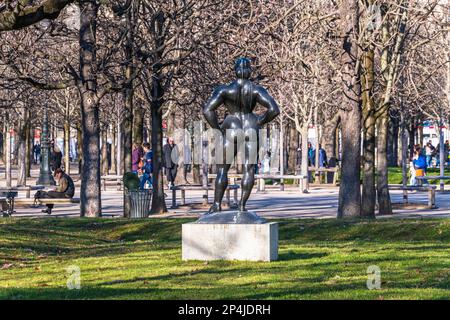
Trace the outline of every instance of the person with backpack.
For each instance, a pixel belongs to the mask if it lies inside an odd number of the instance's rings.
[[[411,182],[417,183],[416,182],[416,177],[422,177],[426,175],[427,163],[427,158],[423,155],[422,150],[420,146],[416,146],[415,149],[415,153],[414,157],[412,161],[414,168],[414,181]],[[425,185],[429,183],[425,180],[424,179]]]
[[[144,143],[143,145],[144,155],[142,159],[143,166],[141,167],[142,173],[140,188],[141,190],[148,189],[152,188],[152,152],[150,143]],[[148,187],[145,186],[147,185]]]

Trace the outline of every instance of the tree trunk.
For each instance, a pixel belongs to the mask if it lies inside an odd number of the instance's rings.
[[[378,117],[377,122],[378,135],[377,138],[377,185],[378,211],[380,215],[392,214],[392,209],[389,191],[388,186],[388,176],[387,153],[387,144],[388,120],[388,109],[384,109],[386,110]]]
[[[83,163],[83,141],[82,130],[80,125],[77,125],[77,151],[78,169],[78,173],[80,176],[81,178]]]
[[[7,115],[6,122],[6,135],[5,158],[6,156],[5,163],[5,171],[6,185],[7,187],[11,187],[12,183],[11,166],[11,153],[12,149],[11,142],[11,138],[10,127],[8,121],[8,117]]]
[[[164,187],[162,175],[162,142],[163,138],[162,123],[162,111],[163,97],[164,93],[161,82],[161,67],[159,66],[162,58],[162,51],[154,52],[154,66],[150,76],[148,78],[148,85],[151,85],[151,90],[150,94],[147,93],[150,102],[152,122],[152,140],[153,162],[153,188],[152,207],[151,211],[154,213],[160,213],[167,212],[167,209],[164,196]],[[165,17],[163,12],[159,12],[153,21],[153,29],[155,33],[155,48],[158,48],[164,45],[164,39],[163,35],[164,31],[163,27],[165,22]]]
[[[301,160],[301,175],[308,178],[304,179],[305,184],[302,193],[308,193],[309,185],[308,187],[309,182],[308,161],[308,130],[309,124],[308,122],[304,122],[300,129],[301,141],[301,151],[302,155]]]
[[[439,152],[439,160],[440,176],[444,176],[444,170],[446,161],[444,153],[444,134],[443,130],[444,122],[441,116],[439,119],[438,125],[439,139],[439,147],[440,145]],[[444,180],[440,180],[440,191],[444,192]]]
[[[321,142],[322,146],[325,150],[328,161],[330,167],[336,167],[337,157],[336,149],[337,141],[337,129],[340,121],[339,114],[330,119],[325,119],[322,135]]]
[[[408,128],[409,138],[410,136],[409,144],[408,157],[411,158],[413,157],[414,153],[414,146],[416,142],[415,141],[416,131],[414,118],[409,123]]]
[[[406,129],[405,119],[403,112],[403,108],[401,108],[402,112],[401,117],[401,138],[400,136],[401,144],[400,142],[401,148],[401,157],[402,161],[401,165],[402,171],[402,186],[405,187],[407,186],[407,158],[409,133]]]
[[[134,71],[133,62],[134,53],[133,55],[135,17],[133,4],[126,14],[125,19],[127,31],[125,46],[125,56],[126,60],[125,71],[125,78],[128,82],[128,83],[124,90],[124,114],[122,131],[123,139],[121,144],[123,152],[123,161],[121,161],[123,165],[123,173],[127,173],[132,171],[132,154],[133,136],[134,112],[133,108],[134,90],[134,85],[131,79]],[[129,199],[128,197],[124,197],[124,217],[129,217],[131,209]]]
[[[6,135],[7,137],[8,124],[7,126],[8,117],[6,114],[3,118],[2,131],[2,161],[5,165],[6,163],[6,146],[7,140]]]
[[[422,147],[423,147],[425,143],[424,142],[423,125],[423,123],[421,119],[419,119],[418,124],[418,141],[417,143]]]
[[[31,165],[33,162],[34,157],[33,152],[33,130],[31,127],[31,123],[30,119],[27,123],[27,128],[26,147],[26,151],[25,153],[27,158],[26,167],[26,174],[27,178],[31,178]]]
[[[371,218],[375,218],[375,204],[376,200],[375,183],[375,108],[373,96],[374,70],[374,51],[370,49],[364,54],[364,72],[361,78],[364,89],[362,93],[363,109],[363,164],[362,196],[361,215],[362,217]]]
[[[81,178],[81,190],[80,194],[81,198],[81,216],[96,217],[101,216],[101,197],[100,174],[100,128],[98,98],[97,94],[96,55],[96,38],[97,16],[99,5],[96,0],[84,1],[80,3],[80,30],[79,34],[80,48],[80,68],[81,82],[80,86],[81,100],[81,117],[83,137],[83,166]]]
[[[199,164],[193,164],[192,167],[193,183],[196,184],[201,184],[201,169]]]
[[[102,168],[101,173],[103,175],[108,175],[109,173],[108,151],[107,146],[107,129],[103,129],[101,132],[101,164]]]
[[[342,167],[341,180],[339,194],[338,218],[350,216],[361,216],[360,168],[361,130],[361,87],[359,79],[359,72],[356,68],[357,62],[357,32],[359,24],[359,8],[357,0],[344,0],[340,6],[341,24],[341,31],[344,38],[343,43],[343,51],[341,57],[341,63],[344,69],[342,75],[343,92],[342,95],[342,104],[345,109],[341,111],[342,131]]]
[[[112,125],[111,134],[112,138],[111,151],[111,172],[113,172],[117,175],[119,174],[117,171],[117,157],[116,153],[117,147],[116,145],[117,141],[116,137],[117,135],[116,130],[116,126],[114,122]]]
[[[140,144],[142,144],[144,141],[143,133],[144,129],[144,110],[140,107],[136,107],[138,108],[134,108],[133,125],[133,142]]]
[[[399,130],[398,131],[399,124],[396,116],[392,117],[390,117],[390,119],[388,129],[387,155],[388,159],[388,165],[391,166],[398,166],[399,164],[398,150]]]
[[[26,165],[28,157],[26,151],[27,138],[28,124],[29,119],[28,114],[29,113],[27,109],[23,107],[23,120],[20,119],[16,136],[18,141],[17,140],[18,150],[18,169],[17,186],[26,186]]]
[[[154,75],[152,81],[152,99],[151,109],[152,123],[152,140],[153,162],[153,189],[152,206],[151,213],[162,213],[167,212],[164,195],[164,186],[162,174],[162,156],[163,158],[162,147],[163,134],[162,127],[162,116],[161,107],[162,89],[160,85],[159,75]]]
[[[295,127],[294,123],[290,122],[289,125],[289,140],[288,147],[289,145],[288,152],[288,170],[291,174],[295,174],[296,172],[297,157],[298,143],[298,133]]]
[[[64,162],[65,172],[70,175],[70,128],[69,119],[66,117],[64,121]]]

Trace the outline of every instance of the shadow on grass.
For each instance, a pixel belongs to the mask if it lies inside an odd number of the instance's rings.
[[[279,254],[278,259],[280,261],[284,261],[301,259],[302,260],[318,258],[324,257],[330,255],[327,253],[301,253],[295,252],[289,251],[291,252],[287,252],[281,253]]]
[[[55,300],[70,299],[263,299],[328,299],[332,298],[349,299],[376,299],[380,296],[393,297],[400,297],[412,299],[419,299],[423,296],[435,299],[449,299],[445,291],[448,287],[438,285],[434,286],[424,285],[418,287],[416,283],[405,284],[399,283],[383,286],[381,290],[368,290],[364,281],[358,281],[335,283],[311,283],[311,281],[299,281],[298,286],[292,287],[292,283],[287,283],[286,287],[268,288],[267,283],[244,285],[235,285],[199,286],[187,288],[179,287],[179,288],[160,286],[155,286],[148,278],[137,278],[132,281],[136,287],[132,288],[118,288],[97,286],[93,287],[83,287],[79,290],[69,290],[63,287],[57,288],[11,288],[0,290],[0,299],[14,300],[21,299],[51,299]],[[419,293],[419,289],[431,289],[436,291]],[[129,282],[124,282],[111,283],[119,285]]]

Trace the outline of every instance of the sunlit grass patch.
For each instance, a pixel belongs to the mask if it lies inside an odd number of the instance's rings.
[[[279,260],[274,262],[202,261],[181,261],[181,225],[190,219],[150,219],[135,221],[120,219],[50,219],[0,219],[0,299],[265,299],[450,299],[450,219],[390,219],[374,221],[348,220],[280,220]],[[79,266],[81,273],[81,290],[67,289],[68,274],[66,268],[72,265]],[[369,290],[366,284],[368,278],[367,267],[377,265],[381,271],[381,289]]]

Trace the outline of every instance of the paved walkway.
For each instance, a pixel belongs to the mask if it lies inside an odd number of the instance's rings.
[[[335,187],[312,187],[309,194],[299,193],[297,188],[287,186],[283,192],[274,186],[266,186],[266,192],[256,192],[256,187],[247,204],[247,209],[257,212],[261,216],[269,218],[335,218],[337,214],[339,188]],[[382,218],[401,217],[450,217],[450,193],[437,193],[436,198],[437,209],[396,209],[393,216],[385,216]],[[154,215],[151,217],[197,217],[206,211],[208,207],[201,207],[202,197],[202,191],[186,191],[186,201],[189,205],[175,209],[170,209],[168,213],[161,215]],[[115,190],[115,185],[111,184],[106,191],[102,191],[103,216],[108,217],[123,217],[123,193]],[[56,205],[51,216],[62,217],[79,217],[79,204],[72,205]],[[48,217],[49,215],[40,212],[44,208],[29,208],[17,207],[15,217]],[[409,193],[409,202],[427,204],[427,193],[423,192]],[[391,198],[394,203],[402,203],[402,191],[391,191]],[[171,204],[171,192],[165,191],[168,195],[166,201],[168,209]],[[37,177],[38,171],[34,169],[32,175]],[[0,186],[5,184],[4,179],[0,179]],[[214,193],[209,192],[210,202]],[[75,197],[79,196],[79,187]],[[19,197],[25,197],[22,192]]]
[[[311,189],[310,194],[301,194],[296,190],[269,190],[264,193],[253,192],[248,202],[247,209],[257,212],[261,216],[269,218],[336,218],[338,202],[338,188],[323,188],[317,187]],[[436,198],[438,209],[400,209],[394,210],[394,217],[450,217],[450,194],[441,194],[437,193]],[[187,206],[181,206],[176,209],[169,209],[169,213],[151,217],[195,217],[205,212],[208,207],[201,207],[202,193],[197,191],[186,192]],[[122,192],[110,190],[102,193],[103,216],[108,217],[119,217],[123,215]],[[56,205],[51,216],[62,217],[79,217],[79,205]],[[48,215],[40,212],[42,208],[28,208],[18,207],[16,211],[15,217],[47,217]],[[427,204],[427,193],[416,193],[409,196],[411,202]],[[401,202],[402,198],[401,192],[392,192],[392,202]],[[166,201],[168,209],[171,203],[171,192]],[[210,202],[212,196],[210,193]]]

